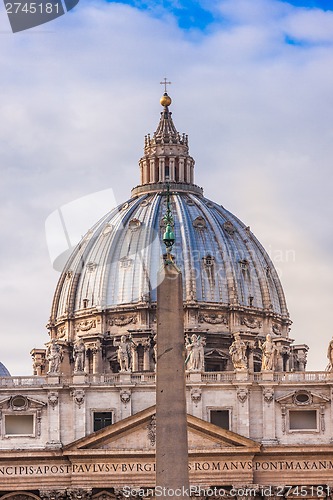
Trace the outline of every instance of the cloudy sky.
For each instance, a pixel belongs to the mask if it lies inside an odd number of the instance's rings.
[[[160,110],[161,80],[165,75],[171,80],[172,112],[178,130],[189,134],[191,154],[196,159],[196,183],[204,187],[206,196],[224,205],[248,225],[270,253],[281,276],[293,324],[291,335],[296,342],[310,346],[308,369],[324,369],[327,363],[326,350],[333,333],[331,310],[333,306],[332,167],[333,143],[333,14],[331,1],[221,0],[185,1],[181,0],[112,2],[83,0],[71,12],[48,24],[12,35],[4,8],[0,7],[0,140],[1,162],[0,194],[1,248],[1,344],[0,359],[14,375],[31,375],[30,349],[43,346],[48,339],[46,327],[53,294],[59,274],[51,265],[45,234],[45,220],[58,208],[82,197],[108,189],[119,203],[128,199],[131,187],[138,184],[139,176],[137,162],[142,153],[144,135],[156,128]],[[96,210],[96,197],[92,196],[87,210],[82,209],[82,228]],[[106,197],[101,196],[103,209],[107,208]]]

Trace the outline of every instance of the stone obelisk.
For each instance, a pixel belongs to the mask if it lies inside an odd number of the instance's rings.
[[[181,273],[172,260],[171,249],[174,241],[173,222],[169,204],[169,190],[168,192],[168,209],[165,217],[166,227],[163,240],[167,248],[167,254],[162,272],[164,276],[157,289],[157,361],[156,372],[157,376],[156,389],[156,486],[165,488],[165,498],[187,498],[186,491],[179,496],[179,488],[182,492],[189,487],[187,423],[185,376],[183,291]],[[171,493],[178,489],[176,495]]]

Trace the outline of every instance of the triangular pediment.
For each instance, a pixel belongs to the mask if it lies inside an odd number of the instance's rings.
[[[127,418],[78,440],[68,445],[64,448],[64,452],[71,453],[86,450],[108,450],[111,452],[155,452],[155,419],[156,407],[153,406]],[[230,431],[224,429],[191,415],[187,415],[189,452],[194,451],[224,450],[226,452],[237,451],[238,450],[243,453],[244,451],[253,452],[259,451],[260,445],[256,442]]]
[[[301,406],[305,407],[306,406],[311,406],[311,404],[325,404],[331,400],[327,396],[311,391],[304,389],[300,390],[296,390],[288,393],[276,399],[277,402],[283,405]]]

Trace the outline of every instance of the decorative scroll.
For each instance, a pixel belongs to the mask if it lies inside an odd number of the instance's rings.
[[[286,432],[286,407],[284,406],[281,407],[282,423],[282,431],[284,435]]]
[[[228,324],[228,320],[226,316],[224,316],[221,314],[217,314],[211,313],[213,314],[200,314],[199,317],[199,322],[201,323],[206,322],[204,323],[215,324],[223,324],[227,325]]]
[[[202,397],[202,392],[200,388],[193,388],[191,391],[191,398],[192,400],[195,404],[196,405],[201,401]]]
[[[273,400],[274,396],[274,392],[273,388],[265,388],[263,392],[264,401],[269,405]]]
[[[67,334],[67,330],[66,326],[61,326],[63,327],[59,327],[57,331],[57,338],[62,338],[66,336]]]
[[[69,495],[70,500],[86,500],[91,499],[92,491],[91,489],[85,489],[79,488],[77,489],[71,489],[67,491],[68,497]]]
[[[50,392],[48,395],[48,401],[53,410],[55,409],[55,407],[58,403],[58,393],[54,392]]]
[[[262,324],[260,321],[254,318],[251,318],[243,317],[241,321],[241,324],[251,329],[260,328],[261,328]]]
[[[237,389],[237,397],[241,404],[244,405],[248,397],[248,389],[246,388],[242,388],[242,387]]]
[[[75,403],[77,404],[80,409],[82,405],[83,405],[85,397],[85,394],[83,390],[73,390],[71,393]]]
[[[125,315],[113,318],[110,318],[108,322],[110,326],[123,326],[127,325],[131,323],[136,323],[137,319],[137,317],[136,315],[130,316],[123,316]]]
[[[94,320],[86,320],[81,322],[80,322],[77,327],[77,330],[83,331],[87,331],[91,330],[91,329],[96,327],[96,321]]]
[[[120,393],[120,399],[122,403],[126,405],[127,404],[130,402],[131,397],[131,393],[129,391],[125,390],[121,392]]]
[[[276,324],[273,324],[272,327],[273,334],[274,333],[277,335],[281,335],[281,329],[280,325]]]
[[[44,500],[62,500],[66,498],[67,498],[66,492],[63,490],[43,490],[45,491],[40,491],[39,496]]]

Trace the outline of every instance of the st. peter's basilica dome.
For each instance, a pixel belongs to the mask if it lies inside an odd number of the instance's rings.
[[[162,240],[165,229],[164,217],[167,205],[167,188],[170,193],[170,206],[174,222],[175,243],[172,250],[173,257],[183,276],[184,317],[186,330],[204,331],[207,338],[207,347],[218,356],[226,358],[225,352],[235,331],[240,331],[245,339],[263,338],[269,333],[279,339],[287,350],[290,343],[288,336],[290,321],[283,290],[277,273],[267,253],[248,227],[221,205],[204,197],[202,188],[194,184],[194,159],[189,155],[188,138],[185,134],[179,134],[173,123],[169,96],[165,93],[161,100],[163,108],[156,132],[145,137],[144,154],[140,161],[141,184],[133,189],[131,198],[114,209],[92,227],[74,250],[63,271],[55,293],[50,321],[51,337],[69,346],[80,338],[98,338],[103,345],[114,336],[129,332],[141,338],[154,335],[156,328],[156,290],[158,272],[162,266],[164,249]]]

